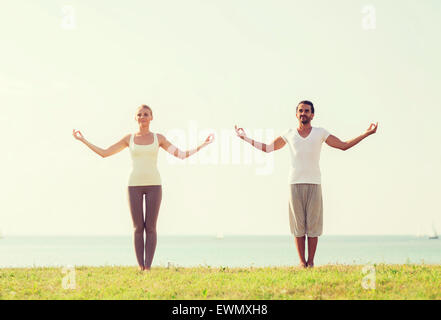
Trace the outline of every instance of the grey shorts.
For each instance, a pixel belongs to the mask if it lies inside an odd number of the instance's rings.
[[[323,234],[323,205],[321,185],[319,184],[290,184],[289,201],[289,220],[291,233],[296,237],[302,237],[306,234],[309,237],[317,237]]]

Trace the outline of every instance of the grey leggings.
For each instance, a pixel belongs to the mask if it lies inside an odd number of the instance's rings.
[[[128,186],[128,200],[132,218],[134,230],[134,243],[137,261],[140,266],[150,268],[152,263],[156,247],[157,241],[156,225],[160,206],[162,198],[162,185],[147,185],[145,186]],[[146,209],[145,218],[143,212],[143,195],[145,194]],[[144,244],[144,229],[146,232],[145,247]],[[144,250],[145,252],[145,261],[144,258]]]

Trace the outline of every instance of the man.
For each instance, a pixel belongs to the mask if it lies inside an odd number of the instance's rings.
[[[371,124],[365,133],[351,140],[343,142],[323,128],[310,126],[315,113],[313,103],[304,99],[296,106],[296,116],[299,122],[298,128],[288,130],[269,144],[261,143],[247,137],[243,129],[234,127],[238,136],[258,149],[268,153],[280,149],[288,143],[291,154],[289,210],[290,231],[294,236],[301,267],[314,267],[314,257],[319,236],[323,233],[323,206],[321,184],[321,175],[319,164],[321,146],[324,141],[330,146],[342,150],[347,150],[355,145],[368,136],[376,132],[378,124]],[[305,259],[305,235],[308,235],[308,260]]]

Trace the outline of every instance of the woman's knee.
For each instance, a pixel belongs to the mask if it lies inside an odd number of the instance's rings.
[[[155,234],[156,234],[156,226],[146,226],[145,231],[146,229],[146,234],[150,235]]]
[[[144,231],[144,225],[142,224],[136,224],[138,225],[134,225],[133,229],[135,234],[142,234]]]

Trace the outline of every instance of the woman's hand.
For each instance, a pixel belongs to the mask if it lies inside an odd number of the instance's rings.
[[[246,136],[246,134],[243,128],[237,128],[237,125],[235,125],[235,129],[237,136],[241,138],[242,139],[244,139]]]
[[[206,139],[203,144],[204,146],[209,144],[213,142],[214,140],[214,133],[211,133]]]
[[[73,129],[73,135],[75,139],[82,141],[84,141],[84,138],[81,132],[79,131],[75,131],[75,129]]]

